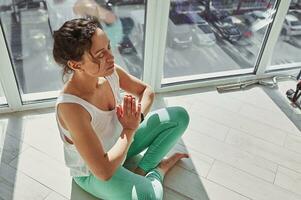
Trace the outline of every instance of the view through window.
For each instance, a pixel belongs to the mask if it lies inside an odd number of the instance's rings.
[[[109,37],[115,59],[115,63],[119,65],[136,77],[141,78],[143,73],[143,61],[144,33],[145,0],[129,0],[125,1],[121,0],[43,0],[27,1],[21,0],[1,0],[0,5],[0,11],[1,25],[4,31],[4,35],[7,42],[13,65],[14,70],[16,75],[22,100],[30,100],[30,97],[38,99],[40,93],[44,94],[39,98],[45,98],[45,92],[58,91],[62,85],[62,70],[54,61],[52,55],[52,50],[53,42],[52,35],[53,31],[58,29],[65,21],[75,18],[92,16],[98,18],[101,22],[104,30]]]
[[[167,40],[166,46],[163,78],[173,78],[181,76],[201,75],[216,76],[223,76],[224,72],[240,71],[247,69],[251,72],[253,70],[264,39],[267,28],[270,22],[272,22],[275,11],[274,7],[276,0],[171,0],[168,23]]]
[[[300,53],[301,55],[301,0],[292,0],[288,11],[285,17],[281,32],[275,47],[272,58],[271,67],[266,68],[271,70],[272,66],[297,62],[301,62]]]

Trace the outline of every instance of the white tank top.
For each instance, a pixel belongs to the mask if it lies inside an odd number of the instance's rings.
[[[78,152],[75,146],[67,142],[64,136],[71,138],[70,132],[62,127],[58,119],[57,110],[58,104],[63,103],[73,103],[80,104],[83,108],[87,110],[91,117],[91,125],[102,144],[103,147],[106,153],[111,149],[118,139],[122,131],[122,127],[117,117],[116,113],[116,109],[109,111],[105,111],[101,110],[92,104],[74,95],[63,93],[61,93],[58,97],[55,109],[57,122],[61,138],[64,143],[64,156],[66,165],[70,168],[70,176],[89,176],[91,172],[86,164]],[[112,75],[105,77],[108,81],[110,85],[114,95],[116,101],[116,105],[121,103],[119,83],[119,78],[115,70],[115,72]]]

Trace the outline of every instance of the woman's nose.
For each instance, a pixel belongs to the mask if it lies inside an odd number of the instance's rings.
[[[114,61],[114,57],[112,53],[111,52],[107,52],[106,60],[107,62],[111,62]]]

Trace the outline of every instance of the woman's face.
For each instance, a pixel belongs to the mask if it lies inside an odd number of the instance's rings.
[[[85,52],[83,56],[83,62],[82,67],[85,72],[89,75],[93,77],[101,77],[111,75],[114,71],[114,57],[112,54],[111,49],[110,42],[105,33],[99,28],[97,28],[94,34],[91,39],[92,43],[91,47],[90,52]]]

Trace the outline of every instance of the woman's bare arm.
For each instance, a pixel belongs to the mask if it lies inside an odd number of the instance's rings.
[[[120,87],[127,92],[136,96],[141,104],[142,108],[140,109],[145,116],[150,110],[154,100],[155,94],[153,90],[150,86],[133,76],[129,74],[123,69],[117,65],[115,65],[119,77]]]
[[[101,142],[98,138],[90,123],[91,123],[91,117],[87,111],[84,108],[77,104],[71,103],[61,103],[58,108],[60,118],[62,119],[66,127],[71,134],[72,140],[79,153],[84,160],[87,164],[92,172],[95,176],[102,180],[107,180],[111,178],[124,159],[130,145],[132,141],[134,130],[130,129],[123,129],[121,134],[118,140],[114,146],[107,153],[105,152]]]

